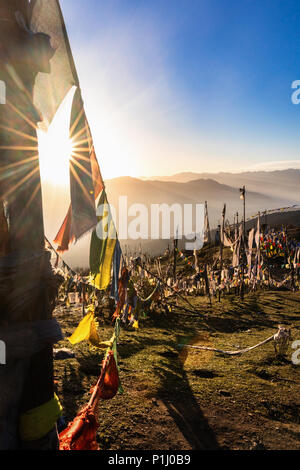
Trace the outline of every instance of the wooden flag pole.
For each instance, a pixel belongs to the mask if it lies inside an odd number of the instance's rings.
[[[241,198],[243,201],[243,224],[242,251],[242,264],[241,262],[242,270],[242,275],[241,294],[241,298],[242,302],[244,300],[245,288],[244,274],[245,268],[245,257],[246,253],[245,250],[246,234],[246,230],[245,209],[245,197],[246,192],[245,187],[244,185],[243,188],[240,188]]]

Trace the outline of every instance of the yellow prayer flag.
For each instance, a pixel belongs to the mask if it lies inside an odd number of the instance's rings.
[[[91,324],[92,321],[94,317],[93,311],[84,317],[79,324],[72,336],[68,338],[71,344],[76,344],[88,338],[90,334]]]
[[[111,281],[111,271],[112,263],[116,242],[116,238],[112,239],[108,239],[106,247],[105,256],[102,264],[100,267],[99,272],[93,280],[91,284],[100,290],[106,290],[109,285]]]
[[[72,345],[76,344],[85,340],[90,341],[94,346],[94,343],[100,342],[96,326],[95,323],[94,312],[92,311],[86,315],[81,321],[75,331],[69,339],[68,339]]]

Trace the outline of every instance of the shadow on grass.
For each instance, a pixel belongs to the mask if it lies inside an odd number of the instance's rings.
[[[64,416],[67,418],[67,422],[75,418],[79,408],[79,402],[86,391],[83,382],[83,374],[78,371],[79,370],[70,363],[66,363],[64,368],[64,372],[62,376],[61,395],[61,400],[64,412]]]
[[[160,333],[158,339],[154,334],[146,338],[136,338],[134,343],[124,344],[120,346],[120,354],[123,360],[140,352],[145,348],[150,347],[152,351],[156,347],[159,349],[154,353],[159,357],[153,369],[153,373],[156,377],[156,382],[159,386],[154,393],[155,398],[161,401],[164,405],[180,432],[193,450],[216,450],[220,448],[215,435],[208,422],[193,392],[189,383],[188,377],[184,369],[184,360],[178,355],[177,343],[181,341],[184,334],[188,335],[192,337],[190,326],[182,325],[173,325],[173,333],[178,335],[176,339],[173,337],[167,337]],[[156,322],[154,329],[167,324],[170,329],[168,318],[161,318],[159,322]],[[203,373],[203,381],[212,378],[207,376]]]
[[[202,410],[191,389],[187,375],[184,370],[182,362],[178,359],[169,364],[170,368],[161,368],[156,372],[160,375],[161,381],[161,387],[157,394],[157,396],[164,404],[175,423],[182,434],[193,450],[216,450],[220,449],[215,433],[211,428]]]

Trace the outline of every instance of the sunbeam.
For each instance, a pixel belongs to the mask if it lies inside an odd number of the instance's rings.
[[[74,92],[74,88],[72,88],[61,105],[47,131],[47,133],[39,129],[38,132],[39,152],[41,177],[42,183],[45,182],[49,183],[54,186],[68,186],[70,176],[69,164],[73,149],[73,142],[69,136],[69,132],[70,114]]]

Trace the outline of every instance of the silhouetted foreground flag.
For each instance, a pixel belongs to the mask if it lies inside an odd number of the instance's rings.
[[[102,366],[101,374],[96,385],[93,390],[91,398],[88,404],[78,413],[76,417],[68,426],[65,430],[61,432],[59,437],[60,441],[60,450],[100,450],[96,440],[96,434],[98,426],[96,414],[96,409],[99,399],[111,399],[117,394],[119,386],[119,379],[118,368],[115,360],[113,351],[111,349],[107,354]]]
[[[78,239],[90,230],[95,227],[97,221],[95,209],[95,202],[104,186],[100,170],[95,153],[92,138],[84,111],[82,99],[79,90],[77,89],[74,97],[71,116],[70,131],[70,136],[72,143],[72,156],[70,162],[70,169],[71,203],[66,217],[54,241],[57,245],[57,251],[62,252],[68,250],[70,243]]]
[[[43,127],[47,128],[65,97],[72,88],[76,87],[72,108],[70,127],[70,137],[72,141],[73,151],[70,163],[70,182],[71,204],[64,221],[54,241],[58,246],[57,251],[66,251],[72,241],[76,241],[95,226],[97,222],[95,210],[95,201],[104,187],[98,163],[96,158],[91,133],[85,113],[77,74],[60,5],[58,0],[32,0],[30,4],[29,25],[33,32],[42,31],[50,36],[55,53],[51,61],[51,74],[39,74],[36,83],[34,93],[34,103],[41,113],[43,120]]]
[[[105,191],[103,190],[100,197],[97,212],[99,219],[98,223],[92,234],[90,249],[90,265],[91,277],[90,281],[98,290],[106,290],[111,281],[111,275],[112,263],[117,240],[117,236],[115,227],[110,208]]]

